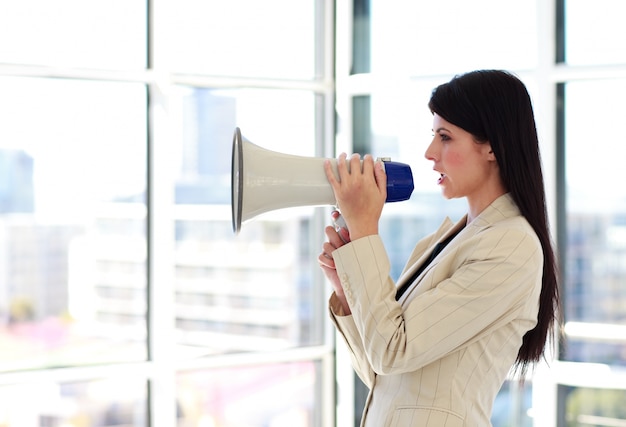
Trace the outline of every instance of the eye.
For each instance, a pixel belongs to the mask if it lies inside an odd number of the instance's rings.
[[[440,136],[441,141],[449,141],[450,139],[450,138],[447,134],[439,133],[439,138]]]

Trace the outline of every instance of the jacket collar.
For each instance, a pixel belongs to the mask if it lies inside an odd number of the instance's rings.
[[[510,193],[506,193],[495,200],[476,217],[468,226],[482,228],[487,227],[502,220],[520,215],[519,209],[515,203]]]
[[[447,216],[436,232],[432,234],[425,247],[416,252],[422,255],[418,257],[412,256],[406,264],[410,267],[398,278],[397,285],[401,285],[412,276],[419,266],[427,260],[434,246],[438,243],[446,239],[453,234],[458,233],[456,239],[460,240],[476,234],[485,228],[487,228],[502,220],[520,215],[520,211],[508,192],[495,200],[486,208],[469,224],[467,224],[468,215],[464,215],[458,222],[454,223]],[[402,302],[408,297],[411,291],[407,291],[399,301]],[[420,275],[421,278],[430,268],[430,265]],[[442,252],[446,251],[445,247]]]

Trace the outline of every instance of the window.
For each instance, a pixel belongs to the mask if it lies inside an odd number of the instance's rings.
[[[323,208],[296,208],[267,213],[247,222],[236,236],[231,221],[231,155],[234,129],[239,126],[246,137],[263,148],[302,156],[329,155],[333,137],[333,7],[331,1],[177,1],[27,0],[17,3],[0,0],[0,198],[0,400],[0,424],[10,426],[97,426],[286,425],[298,427],[330,426],[334,417],[333,347],[324,304],[327,290],[315,258],[322,241]]]
[[[3,64],[26,65],[24,64],[52,67],[100,70],[125,70],[142,71],[146,66],[148,54],[146,48],[147,25],[146,2],[135,0],[128,1],[124,0],[100,1],[60,0],[53,3],[39,0],[28,0],[15,3],[4,0],[0,4],[0,56]]]
[[[294,2],[283,0],[271,0],[262,2],[240,1],[216,3],[199,0],[185,0],[173,4],[168,21],[172,46],[178,46],[169,52],[172,56],[171,66],[177,73],[186,74],[258,78],[311,80],[322,77],[320,71],[322,64],[316,62],[316,52],[322,40],[316,33],[320,18],[321,4],[313,0]]]
[[[233,131],[239,123],[246,137],[253,141],[267,141],[263,148],[286,153],[313,156],[315,147],[315,94],[307,91],[260,89],[213,89],[178,86],[172,97],[179,109],[170,111],[172,115],[180,118],[177,152],[179,160],[174,197],[174,212],[176,224],[175,259],[176,320],[180,324],[178,345],[196,352],[225,353],[244,351],[264,351],[309,345],[321,345],[324,338],[316,324],[320,321],[319,314],[310,310],[319,294],[313,282],[315,257],[310,246],[302,243],[301,236],[307,234],[313,211],[280,213],[272,219],[246,223],[237,237],[233,236],[230,203],[231,163],[223,161],[231,156]]]
[[[385,206],[380,230],[392,264],[392,274],[397,276],[413,244],[427,232],[433,230],[446,215],[454,219],[464,214],[465,202],[444,201],[436,189],[430,165],[424,159],[424,152],[431,139],[432,119],[426,106],[432,89],[456,74],[480,68],[505,68],[518,74],[528,87],[533,100],[541,143],[551,223],[563,270],[564,340],[553,360],[539,366],[522,386],[512,378],[505,383],[493,406],[492,423],[496,427],[541,425],[577,427],[620,425],[626,422],[623,414],[625,385],[626,309],[624,302],[624,204],[623,137],[601,131],[619,125],[626,113],[622,102],[626,85],[626,51],[623,25],[616,23],[626,10],[620,0],[593,2],[570,0],[531,2],[485,0],[470,2],[450,0],[426,3],[355,0],[348,5],[338,5],[337,17],[341,31],[337,33],[337,59],[338,151],[370,153],[411,164],[416,187],[410,201]],[[343,379],[344,387],[339,389],[340,414],[346,425],[357,425],[367,392],[357,378]],[[339,363],[349,363],[340,342],[337,347]],[[351,399],[352,405],[341,405],[342,397]]]
[[[581,0],[559,0],[563,5],[562,15],[558,18],[563,20],[565,62],[569,65],[575,66],[588,65],[603,65],[622,64],[626,63],[626,51],[623,42],[626,36],[626,29],[620,23],[620,17],[626,13],[626,4],[617,0],[603,0],[592,3]]]
[[[625,156],[621,145],[599,135],[597,129],[608,123],[617,123],[626,112],[621,101],[626,94],[626,80],[590,80],[569,82],[564,85],[564,116],[566,203],[564,207],[566,211],[567,241],[565,256],[565,313],[566,320],[565,331],[569,338],[563,349],[563,355],[566,360],[581,362],[590,362],[626,366],[624,354],[626,338],[623,322],[626,317],[626,291],[622,285],[626,277],[623,259],[626,255],[626,192],[618,185],[609,184],[623,182],[626,177],[620,161]],[[605,153],[601,161],[590,160],[591,148],[599,153]],[[600,110],[594,105],[604,105]]]
[[[625,383],[626,347],[626,294],[623,288],[625,273],[623,266],[624,248],[622,233],[625,215],[625,195],[618,183],[624,180],[624,173],[618,159],[623,156],[621,143],[600,136],[599,130],[609,123],[618,123],[625,112],[622,102],[626,80],[626,49],[621,41],[623,33],[622,27],[609,25],[594,26],[594,17],[603,7],[609,21],[626,10],[621,2],[611,1],[592,5],[572,0],[565,0],[558,3],[562,12],[557,60],[569,74],[557,83],[558,108],[557,125],[560,202],[558,206],[559,230],[564,296],[565,339],[560,354],[562,371],[557,392],[557,426],[615,425],[624,424]],[[596,161],[593,152],[603,153],[601,162]],[[596,68],[587,74],[583,66]]]
[[[328,289],[315,262],[328,212],[321,208],[292,208],[259,215],[233,235],[230,207],[230,160],[234,127],[262,148],[298,155],[333,157],[336,151],[368,152],[411,164],[417,188],[410,201],[386,206],[381,231],[391,258],[399,263],[418,237],[439,223],[443,214],[456,218],[464,212],[464,202],[444,202],[431,183],[435,180],[422,155],[432,133],[426,103],[431,89],[457,72],[478,68],[508,68],[518,73],[530,89],[536,107],[552,220],[563,270],[565,338],[559,354],[523,385],[507,380],[496,400],[492,420],[495,427],[623,425],[626,388],[624,258],[623,136],[615,129],[625,115],[626,59],[622,0],[557,0],[530,2],[502,0],[415,2],[356,0],[352,2],[270,0],[266,1],[136,0],[0,0],[0,277],[0,424],[10,426],[119,425],[159,427],[256,423],[275,426],[357,425],[366,392],[352,374],[342,345],[335,348],[325,315]],[[250,402],[260,403],[252,412],[237,410]]]
[[[141,361],[146,359],[146,209],[145,200],[146,178],[146,86],[136,83],[2,76],[0,80],[0,113],[5,119],[0,129],[0,161],[3,178],[0,207],[2,218],[2,339],[11,352],[1,352],[0,365],[2,371],[24,370],[86,364]]]

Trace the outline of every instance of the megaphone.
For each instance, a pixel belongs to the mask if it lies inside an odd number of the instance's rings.
[[[287,207],[332,205],[336,204],[335,196],[325,174],[324,167],[325,158],[309,157],[285,154],[261,148],[243,137],[238,126],[234,132],[232,150],[231,183],[232,226],[235,234],[239,233],[242,223],[262,213]],[[414,188],[412,173],[408,165],[380,158],[383,162],[387,178],[387,202],[408,200]],[[335,173],[338,179],[337,159],[329,159]]]

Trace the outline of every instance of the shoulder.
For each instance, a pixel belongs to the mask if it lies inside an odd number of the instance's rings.
[[[503,256],[514,253],[536,254],[541,257],[541,244],[536,234],[523,217],[512,219],[508,219],[478,230],[467,242],[472,247],[474,255],[480,258],[489,255],[493,256],[497,254]]]
[[[533,228],[521,214],[510,196],[506,194],[496,200],[471,223],[467,225],[469,238],[467,243],[474,246],[474,252],[480,252],[487,251],[492,254],[497,253],[504,254],[514,252],[537,253],[537,257],[541,257],[541,244]]]
[[[473,234],[487,233],[492,234],[505,233],[509,232],[513,235],[523,235],[536,236],[536,234],[526,219],[520,212],[512,197],[508,193],[499,197],[493,202],[477,217],[467,226]]]
[[[476,227],[488,226],[504,220],[518,218],[522,217],[519,209],[513,199],[509,192],[497,198],[482,211],[470,224]]]

